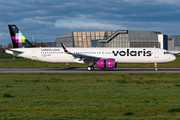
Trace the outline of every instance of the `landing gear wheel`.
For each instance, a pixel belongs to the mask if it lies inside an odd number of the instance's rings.
[[[89,71],[93,71],[94,69],[94,67],[92,66],[88,66],[87,69]]]
[[[158,70],[157,65],[157,63],[154,63],[155,69],[156,72]]]
[[[93,72],[94,68],[94,67],[92,66],[91,68]]]

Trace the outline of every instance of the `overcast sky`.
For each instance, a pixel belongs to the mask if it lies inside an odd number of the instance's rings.
[[[40,42],[50,42],[54,39],[55,42],[56,38],[67,32],[78,31],[102,31],[107,30],[111,31],[122,30],[142,30],[159,31],[167,35],[180,35],[180,0],[0,0],[0,44],[6,45],[11,41],[8,28],[8,24],[13,24],[17,25],[21,32],[26,36],[29,41],[32,41],[32,35],[35,31],[35,41]]]

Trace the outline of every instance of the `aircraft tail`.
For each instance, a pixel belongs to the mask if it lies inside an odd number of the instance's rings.
[[[30,47],[34,47],[27,39],[20,31],[17,27],[16,25],[8,25],[10,34],[11,36],[11,38],[13,45],[14,48],[25,47],[25,48]]]

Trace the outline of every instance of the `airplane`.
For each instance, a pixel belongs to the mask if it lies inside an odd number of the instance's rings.
[[[12,42],[13,44],[13,48],[11,49],[6,49],[6,53],[11,54],[15,56],[21,57],[38,61],[54,63],[73,63],[88,64],[87,70],[89,71],[93,71],[94,69],[94,65],[97,64],[98,68],[103,69],[111,69],[116,68],[118,63],[134,63],[132,64],[141,63],[153,63],[155,66],[155,70],[159,70],[157,68],[157,64],[160,63],[165,63],[174,61],[177,58],[165,49],[155,48],[117,48],[111,47],[113,48],[97,47],[84,48],[76,47],[68,47],[67,49],[63,43],[61,43],[62,47],[36,47],[31,44],[28,40],[20,31],[17,27],[16,25],[8,25]]]

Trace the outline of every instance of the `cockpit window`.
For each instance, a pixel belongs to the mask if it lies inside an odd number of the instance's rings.
[[[164,52],[164,54],[172,54],[169,52]]]

